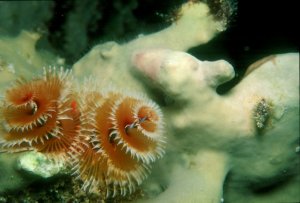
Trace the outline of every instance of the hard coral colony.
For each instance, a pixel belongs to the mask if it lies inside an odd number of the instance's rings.
[[[88,192],[100,192],[111,198],[117,194],[125,195],[133,192],[136,188],[150,172],[151,163],[164,154],[164,145],[162,113],[157,105],[146,97],[131,93],[126,93],[113,90],[104,92],[99,91],[99,86],[89,81],[80,90],[76,90],[72,81],[71,73],[61,70],[57,71],[54,67],[44,71],[44,76],[29,80],[19,80],[7,90],[0,104],[0,115],[1,121],[0,134],[0,151],[11,152],[34,150],[41,152],[56,161],[62,160],[72,168],[73,174],[83,181],[83,189]]]

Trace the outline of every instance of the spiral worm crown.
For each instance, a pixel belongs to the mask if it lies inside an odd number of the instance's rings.
[[[83,111],[82,132],[80,137],[79,135],[81,145],[73,146],[73,156],[74,173],[84,182],[83,189],[87,191],[101,190],[105,189],[106,196],[114,196],[118,194],[124,195],[133,192],[142,182],[149,173],[151,167],[151,163],[164,154],[164,138],[162,135],[163,122],[162,121],[162,114],[157,105],[145,97],[128,93],[113,91],[102,93],[92,90],[85,93],[82,113]]]
[[[75,101],[75,97],[71,92],[71,80],[69,72],[61,70],[58,71],[53,68],[43,70],[45,71],[43,77],[39,77],[29,81],[25,80],[18,80],[15,85],[8,89],[2,102],[0,109],[0,117],[2,121],[1,129],[0,146],[2,151],[18,151],[35,149],[48,155],[61,155],[61,157],[66,158],[68,149],[75,137],[79,128],[79,123],[78,112],[71,107]]]

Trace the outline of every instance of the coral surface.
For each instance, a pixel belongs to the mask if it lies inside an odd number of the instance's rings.
[[[198,192],[194,191],[194,196],[190,194],[190,188],[184,192],[184,187],[179,191],[189,194],[181,199],[190,202],[217,202],[221,200],[222,194],[222,183],[228,171],[231,171],[231,181],[239,184],[239,186],[249,187],[253,190],[268,187],[296,174],[299,166],[299,158],[297,150],[299,146],[299,67],[299,55],[295,53],[272,56],[260,63],[256,64],[252,71],[235,87],[225,95],[216,95],[215,88],[225,81],[233,77],[234,73],[232,67],[223,61],[211,62],[202,62],[185,53],[166,50],[147,50],[134,54],[133,61],[134,65],[152,80],[154,85],[159,86],[165,96],[172,98],[173,102],[166,107],[165,112],[168,119],[169,131],[177,151],[186,155],[189,163],[181,173],[192,173],[192,169],[198,169],[199,180],[195,182],[195,175],[178,180],[184,185],[193,185],[197,184]],[[169,182],[170,187],[154,200],[153,198],[150,202],[176,202],[181,197],[176,190],[173,182],[176,174],[177,167],[174,163],[174,176],[171,175]],[[266,201],[297,201],[299,198],[292,189],[293,196],[284,196]],[[283,75],[290,79],[287,81],[281,77]],[[217,153],[218,157],[211,157]],[[203,159],[208,162],[202,164]],[[180,105],[180,111],[176,105]],[[213,164],[214,170],[210,169]],[[217,184],[219,189],[215,189]]]

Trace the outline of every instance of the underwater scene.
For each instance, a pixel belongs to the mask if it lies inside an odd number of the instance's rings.
[[[48,1],[0,1],[0,203],[300,203],[299,72],[299,37],[296,2],[288,1],[277,3],[272,1],[206,0],[85,0]]]

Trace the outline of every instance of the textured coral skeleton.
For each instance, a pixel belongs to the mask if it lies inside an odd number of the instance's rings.
[[[254,110],[254,117],[256,124],[256,125],[258,129],[262,129],[266,124],[270,115],[270,106],[265,99],[261,99],[261,101],[259,101]]]
[[[88,192],[100,192],[109,197],[117,194],[124,195],[132,193],[150,173],[151,163],[164,155],[164,145],[162,113],[156,104],[144,96],[134,93],[130,93],[113,90],[101,92],[100,87],[90,80],[84,84],[84,88],[76,89],[73,84],[71,73],[62,69],[49,68],[44,70],[43,76],[28,80],[19,80],[11,87],[7,89],[0,108],[1,129],[0,151],[11,152],[34,150],[43,153],[55,161],[64,161],[72,166],[73,174],[83,182],[83,189]]]

